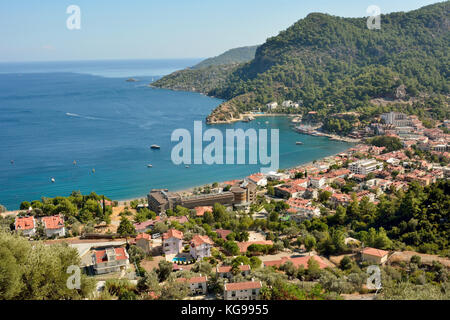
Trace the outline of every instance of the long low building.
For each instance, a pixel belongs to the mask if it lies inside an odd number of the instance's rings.
[[[147,196],[149,209],[159,214],[164,213],[169,209],[173,210],[177,205],[190,209],[194,209],[198,207],[204,207],[213,206],[217,203],[227,206],[235,205],[236,206],[249,205],[256,200],[257,185],[252,182],[246,181],[240,181],[231,187],[229,191],[187,197],[183,197],[176,193],[170,192],[166,189],[156,189],[151,191]]]
[[[258,300],[260,296],[260,291],[262,287],[261,281],[247,281],[249,282],[227,283],[224,286],[224,300]]]

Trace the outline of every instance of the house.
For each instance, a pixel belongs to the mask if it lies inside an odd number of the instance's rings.
[[[336,207],[340,205],[345,206],[349,205],[352,201],[352,197],[347,194],[336,193],[331,196],[330,201],[333,206]]]
[[[167,255],[171,254],[175,254],[175,255],[179,253],[183,250],[183,238],[184,236],[183,232],[179,231],[175,229],[169,229],[168,232],[163,234],[162,241],[163,253]]]
[[[227,240],[227,236],[231,233],[233,232],[231,230],[217,229],[215,231],[220,238],[224,240]]]
[[[207,277],[205,276],[201,276],[201,275],[198,277],[193,277],[189,279],[183,278],[179,278],[175,280],[178,282],[187,282],[191,291],[191,293],[195,295],[198,294],[206,294],[207,292]]]
[[[142,233],[138,234],[135,240],[136,246],[137,246],[144,250],[145,253],[149,253],[151,250],[151,237],[149,234],[145,233]]]
[[[298,196],[303,196],[306,191],[306,188],[296,185],[290,184],[286,184],[284,185],[278,186],[274,188],[274,192],[277,197],[286,199],[295,198],[300,197]]]
[[[270,103],[269,103],[266,105],[269,110],[273,110],[277,109],[278,105],[278,103],[276,102],[272,102]]]
[[[62,215],[57,215],[53,216],[43,217],[41,220],[43,224],[46,235],[48,237],[56,236],[63,237],[65,236],[65,229],[64,220]]]
[[[252,182],[258,186],[260,186],[265,187],[267,184],[267,178],[261,173],[256,173],[258,174],[254,174],[247,177],[246,179]]]
[[[17,231],[21,231],[24,236],[34,236],[36,232],[36,222],[33,216],[28,216],[30,217],[16,217],[15,222],[15,230]]]
[[[114,272],[119,272],[126,269],[129,264],[129,256],[124,247],[109,247],[104,249],[99,250],[95,250],[92,256],[93,268],[95,274],[104,274]]]
[[[224,286],[224,300],[258,300],[259,298],[260,291],[262,287],[261,281],[248,281],[250,282],[226,283]]]
[[[315,188],[321,188],[325,185],[326,181],[325,177],[319,176],[317,177],[312,177],[310,178],[311,186]]]
[[[361,257],[363,261],[367,261],[370,263],[380,264],[384,264],[387,260],[389,253],[388,251],[373,248],[367,247],[361,251]]]
[[[273,181],[280,181],[289,179],[291,177],[287,174],[279,172],[272,171],[267,174],[267,179]]]
[[[232,266],[224,266],[218,267],[217,265],[216,269],[216,273],[217,273],[219,277],[224,278],[231,279],[233,276],[232,270]],[[245,265],[241,264],[242,265],[239,265],[240,274],[245,277],[245,276],[249,275],[251,271],[251,267],[249,265]]]
[[[208,236],[205,236],[195,235],[192,239],[190,243],[190,253],[193,258],[197,260],[199,259],[203,259],[205,257],[210,257],[211,255],[211,248],[213,247],[214,243]]]
[[[212,213],[213,211],[213,207],[211,206],[202,206],[200,207],[196,207],[194,208],[197,217],[203,217],[206,212],[208,212]]]

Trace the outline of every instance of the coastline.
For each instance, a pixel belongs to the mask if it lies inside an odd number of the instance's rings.
[[[327,158],[336,156],[338,154],[347,152],[347,151],[352,148],[350,147],[343,151],[320,158],[313,161],[310,161],[306,163],[299,164],[295,166],[281,169],[281,170],[285,170],[289,171],[289,170],[305,168],[314,164],[314,161],[320,161]],[[194,189],[216,182],[220,184],[224,183],[226,181],[211,181],[213,182],[209,182],[202,185],[198,185],[178,190],[175,189],[170,191],[172,191],[181,194],[188,193],[192,193]],[[117,201],[118,201],[118,204],[123,206],[124,205],[128,204],[132,201],[138,200],[147,199],[147,195],[144,196],[136,197],[128,199],[119,200],[115,199],[112,200]],[[239,180],[243,179],[248,176],[241,176],[239,177],[234,177],[234,178],[230,180]]]

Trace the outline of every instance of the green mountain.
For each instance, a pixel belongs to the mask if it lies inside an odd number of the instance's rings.
[[[232,49],[216,57],[210,58],[203,61],[193,67],[178,71],[162,78],[152,84],[152,86],[169,89],[183,91],[190,91],[203,93],[207,94],[213,90],[224,85],[229,76],[236,70],[239,64],[251,61],[255,56],[257,46],[245,47]]]
[[[330,115],[352,112],[363,123],[376,114],[389,108],[402,108],[405,112],[417,114],[422,117],[449,118],[449,90],[450,0],[408,12],[399,12],[381,16],[381,30],[368,30],[366,18],[343,18],[320,13],[312,13],[258,47],[254,60],[225,70],[208,70],[207,76],[202,72],[177,79],[172,78],[172,83],[159,83],[164,87],[183,87],[189,91],[189,83],[209,82],[198,85],[198,91],[227,100],[208,116],[209,123],[233,120],[240,113],[258,108],[263,111],[267,110],[266,104],[273,101],[280,103],[286,100],[299,101],[301,112],[317,111],[320,119],[331,119]],[[327,128],[342,127],[336,123],[325,123]],[[296,110],[279,108],[276,112],[299,112]],[[214,80],[216,74],[220,77]]]
[[[222,54],[218,56],[211,58],[205,60],[194,66],[193,69],[200,69],[212,66],[228,65],[232,64],[249,62],[254,59],[256,51],[259,46],[249,46],[247,47],[242,47],[229,50]]]

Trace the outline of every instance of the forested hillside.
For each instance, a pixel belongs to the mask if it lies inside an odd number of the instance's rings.
[[[269,39],[258,49],[254,60],[235,70],[228,78],[226,84],[211,91],[209,94],[230,100],[223,105],[242,111],[252,109],[272,101],[280,101],[287,99],[297,101],[302,100],[305,108],[319,111],[322,115],[352,110],[361,111],[372,103],[374,98],[381,98],[387,100],[402,100],[412,104],[424,104],[431,99],[438,104],[432,110],[432,116],[441,118],[448,115],[449,71],[449,51],[450,37],[449,30],[450,2],[448,1],[406,13],[400,12],[381,16],[381,30],[368,30],[365,18],[343,18],[317,13],[312,13],[275,37]]]

